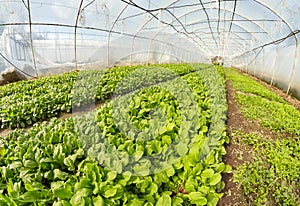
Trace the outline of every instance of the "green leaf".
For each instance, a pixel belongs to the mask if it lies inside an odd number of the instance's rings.
[[[28,191],[24,193],[21,197],[22,201],[25,202],[29,202],[33,203],[34,202],[38,202],[46,198],[46,192],[42,191],[44,192],[36,191]]]
[[[72,197],[70,201],[71,204],[75,206],[84,206],[85,204],[85,202],[84,197],[88,197],[92,192],[91,193],[91,189],[85,188],[81,188],[83,189],[78,190]]]
[[[211,206],[216,206],[217,205],[219,200],[219,196],[215,194],[208,194],[207,198],[208,204],[206,205]]]
[[[74,155],[70,155],[64,159],[64,163],[67,167],[68,165],[68,170],[72,171],[75,170],[75,166],[74,165],[77,155],[76,154]]]
[[[191,203],[193,203],[197,205],[205,205],[207,204],[207,200],[201,192],[192,192],[188,195],[191,201]]]
[[[38,165],[35,161],[31,160],[27,160],[24,162],[24,166],[30,168],[34,168],[38,167]]]
[[[107,181],[111,181],[115,179],[117,176],[117,172],[115,171],[111,171],[107,173]]]
[[[205,162],[210,165],[213,165],[215,162],[215,152],[213,151],[211,151],[209,155],[206,157]]]
[[[61,169],[54,169],[53,174],[54,172],[54,179],[57,179],[64,180],[68,178],[69,174],[60,170]]]
[[[20,161],[16,161],[12,162],[12,163],[8,165],[8,168],[13,169],[19,168],[23,166],[22,162]]]
[[[122,178],[123,176],[124,180],[128,181],[131,177],[132,176],[131,172],[127,171],[123,173],[122,174]]]
[[[175,147],[177,153],[181,156],[185,155],[188,151],[187,145],[186,145],[183,143],[178,143]]]
[[[203,169],[203,165],[201,163],[197,163],[195,167],[193,167],[193,174],[196,176],[200,175]]]
[[[0,194],[0,205],[9,206],[18,206],[12,199],[12,198],[4,196],[3,194]]]
[[[217,184],[221,181],[222,177],[220,173],[215,173],[217,174],[214,174],[210,177],[209,182],[210,186],[211,184],[212,186]]]
[[[157,140],[152,140],[151,143],[151,148],[154,152],[158,154],[162,151],[161,142]]]
[[[72,206],[85,206],[85,202],[83,197],[79,195],[75,195],[71,198],[70,202]]]
[[[158,190],[158,188],[157,184],[153,183],[152,182],[149,194],[152,195],[156,194]]]
[[[145,176],[149,175],[150,171],[149,166],[148,164],[138,164],[133,167],[135,168],[133,168],[135,173],[139,176]]]
[[[162,144],[164,145],[167,144],[165,145],[170,145],[172,143],[172,139],[171,136],[168,135],[164,135],[162,138]]]
[[[93,205],[98,206],[105,206],[105,203],[102,197],[98,195],[98,196],[93,198]]]
[[[162,195],[164,196],[161,196],[158,200],[156,204],[156,206],[171,206],[172,201],[170,196],[166,195]]]
[[[103,196],[107,198],[114,197],[116,195],[117,191],[117,189],[112,186],[107,186],[105,189],[104,193],[103,191]]]
[[[26,127],[24,126],[26,126],[24,122],[20,122],[21,127],[24,128]]]
[[[160,185],[160,183],[165,183],[169,181],[169,179],[167,175],[166,176],[166,172],[163,171],[157,174],[155,174],[154,179],[157,184]]]
[[[232,167],[229,165],[225,165],[225,167],[223,171],[223,173],[228,173],[232,171]]]
[[[154,197],[152,196],[154,195],[149,195],[151,194],[147,195],[144,195],[143,198],[150,203],[153,203],[153,205],[156,201]]]
[[[173,166],[170,167],[165,170],[165,171],[168,177],[170,177],[174,175],[175,174],[175,170],[174,170]]]
[[[198,188],[198,192],[200,192],[204,194],[208,194],[211,188],[208,186],[202,186]]]
[[[150,184],[148,183],[151,183],[145,180],[143,180],[139,181],[136,185],[136,187],[140,189],[142,193],[143,192],[144,193],[146,189],[147,188],[148,188]]]
[[[6,152],[5,148],[4,147],[0,147],[0,156],[3,157],[5,156]]]
[[[134,154],[135,161],[137,161],[142,158],[142,157],[144,153],[142,150],[137,150]]]
[[[212,169],[206,169],[202,172],[201,177],[205,179],[208,178],[209,178],[214,175],[214,170]]]
[[[137,198],[133,198],[135,199],[130,199],[128,205],[133,206],[144,206],[144,200],[141,200]]]
[[[73,192],[68,190],[69,189],[63,188],[58,188],[60,189],[55,189],[53,192],[56,197],[63,199],[69,199],[73,196]]]
[[[184,201],[181,197],[177,197],[177,196],[173,198],[172,199],[172,206],[182,206]]]
[[[196,180],[191,178],[190,179],[189,178],[185,184],[185,188],[188,193],[197,191],[194,189],[197,188],[198,184]]]
[[[223,162],[215,165],[215,169],[214,169],[216,173],[223,172],[225,168],[225,164]]]
[[[183,164],[181,160],[177,160],[173,163],[174,169],[178,170],[182,168],[183,166]]]

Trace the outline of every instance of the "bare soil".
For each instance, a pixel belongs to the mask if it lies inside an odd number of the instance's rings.
[[[227,153],[223,158],[223,161],[227,164],[231,165],[233,169],[233,173],[224,174],[223,179],[226,185],[223,191],[224,195],[221,199],[218,204],[220,206],[240,206],[251,205],[251,197],[246,197],[244,194],[240,184],[233,182],[233,175],[235,168],[243,164],[252,160],[252,147],[248,145],[235,142],[231,141],[230,143],[225,146]],[[227,95],[228,110],[227,117],[227,134],[232,140],[232,133],[235,131],[241,131],[244,133],[252,133],[260,135],[263,138],[274,140],[279,136],[283,136],[287,137],[288,134],[280,134],[272,132],[270,129],[261,126],[257,121],[247,119],[241,114],[240,107],[235,100],[235,93],[238,92],[234,90],[230,84],[230,81],[226,81]],[[263,81],[257,78],[250,75],[237,70],[239,72],[255,80],[267,88],[276,93],[300,111],[300,101],[290,96],[283,91],[270,85]]]
[[[240,184],[233,182],[233,174],[235,169],[239,166],[243,164],[252,160],[252,150],[251,146],[244,144],[240,144],[232,141],[225,146],[227,153],[223,158],[223,160],[226,164],[231,165],[233,169],[233,173],[228,173],[223,175],[223,179],[226,185],[223,191],[224,195],[219,201],[218,206],[242,206],[251,205],[251,197],[246,197],[244,194]],[[227,95],[228,110],[227,115],[227,135],[231,138],[235,138],[231,136],[233,132],[238,130],[246,133],[250,133],[259,134],[262,138],[274,139],[278,138],[278,134],[276,134],[269,129],[261,126],[257,121],[250,120],[245,118],[240,111],[240,107],[235,100],[235,91],[230,84],[230,81],[226,81]],[[270,85],[267,83],[257,78],[238,70],[237,71],[247,76],[252,78],[272,91],[275,92],[300,111],[300,101],[290,96],[283,91]],[[78,111],[70,113],[63,113],[59,115],[58,119],[63,119],[71,117],[75,115],[79,115],[85,112],[91,111],[103,105],[105,103],[101,102],[96,104],[94,108],[88,108],[85,110]],[[4,130],[0,130],[0,138],[9,134],[14,130],[6,129]],[[25,129],[31,128],[30,126]]]

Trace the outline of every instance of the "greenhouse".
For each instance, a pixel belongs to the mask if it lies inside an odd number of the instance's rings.
[[[128,205],[133,206],[178,206],[183,205],[234,206],[239,205],[300,206],[300,84],[300,3],[294,0],[69,0],[0,0],[0,206],[46,205],[65,206],[93,205],[98,206]]]

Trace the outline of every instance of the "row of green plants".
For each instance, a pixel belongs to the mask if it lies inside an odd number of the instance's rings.
[[[234,179],[242,185],[243,189],[252,205],[300,205],[299,193],[300,189],[300,174],[296,171],[300,171],[299,157],[300,157],[299,137],[300,131],[300,112],[278,95],[250,79],[233,70],[225,69],[226,75],[231,82],[231,84],[237,92],[235,93],[236,101],[241,105],[241,110],[244,116],[253,120],[257,120],[261,125],[271,129],[274,133],[274,138],[266,138],[258,134],[246,133],[240,131],[236,131],[231,134],[243,144],[250,145],[252,149],[253,160],[238,167],[234,172]]]
[[[1,170],[0,199],[1,205],[156,205],[166,206],[171,205],[216,205],[222,195],[221,191],[224,187],[221,174],[231,170],[230,166],[226,165],[222,162],[222,157],[226,152],[223,145],[228,139],[225,133],[225,121],[212,122],[218,114],[222,119],[226,113],[224,86],[221,76],[201,76],[209,71],[214,72],[213,68],[202,69],[198,67],[199,73],[195,72],[150,86],[143,84],[140,90],[120,93],[111,101],[106,103],[96,111],[72,118],[61,120],[53,118],[48,122],[35,124],[33,128],[27,131],[20,129],[1,139],[0,160]],[[219,87],[213,86],[215,82],[220,80]],[[188,93],[190,98],[185,98]],[[211,107],[216,105],[218,109]]]
[[[35,80],[18,82],[9,84],[0,88],[0,128],[23,128],[41,120],[45,120],[52,117],[56,117],[63,112],[71,112],[74,107],[78,107],[92,102],[105,101],[113,96],[115,88],[122,79],[134,71],[143,66],[131,66],[129,67],[119,67],[106,70],[102,70],[79,72],[74,72],[48,77],[43,77]],[[150,66],[144,67],[142,71],[147,71],[151,75],[137,75],[135,72],[135,78],[141,78],[150,85],[155,84],[162,81],[166,81],[175,77],[177,73],[183,75],[195,70],[195,68],[190,66],[177,64],[178,65],[163,65],[166,70],[157,71]],[[135,89],[139,85],[129,84],[118,92],[129,92]],[[156,75],[160,77],[156,82],[152,82],[151,78],[155,72],[159,72]],[[88,94],[81,92],[86,88],[90,88],[94,91]]]
[[[227,79],[231,81],[231,84],[234,89],[240,92],[245,93],[256,95],[272,101],[276,101],[278,102],[285,103],[287,102],[283,99],[277,94],[271,91],[253,79],[241,74],[233,69],[229,69],[228,71],[227,69],[226,75]]]
[[[258,120],[261,125],[267,127],[276,132],[284,132],[296,135],[300,135],[300,113],[297,109],[275,93],[264,87],[248,77],[244,76],[233,70],[230,70],[226,73],[228,80],[231,80],[231,83],[234,89],[239,92],[235,94],[236,99],[239,104],[242,105],[241,111],[245,117],[253,119]]]
[[[300,171],[300,153],[299,138],[289,139],[285,139],[284,137],[274,140],[266,139],[256,134],[249,134],[241,132],[236,132],[235,134],[241,141],[244,144],[250,145],[253,149],[252,156],[253,156],[253,160],[238,167],[234,173],[234,180],[243,186],[243,190],[247,197],[251,197],[252,204],[257,205],[288,205],[295,206],[300,204],[300,199],[299,194],[300,190],[300,186],[299,182],[300,176],[296,171]]]

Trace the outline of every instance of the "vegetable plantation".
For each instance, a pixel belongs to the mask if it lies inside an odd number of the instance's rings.
[[[300,112],[294,106],[298,103],[262,83],[233,69],[203,64],[156,64],[140,66],[125,66],[106,69],[75,71],[58,75],[13,83],[0,87],[1,109],[0,152],[0,205],[118,205],[147,206],[206,205],[299,205],[299,146],[298,141]]]
[[[239,158],[244,163],[238,165],[233,172],[234,181],[240,183],[246,196],[248,202],[253,205],[300,205],[300,198],[299,194],[300,188],[299,182],[300,178],[300,152],[299,143],[300,121],[300,112],[289,101],[291,97],[285,99],[281,96],[250,78],[242,75],[236,71],[232,70],[226,70],[226,75],[235,91],[235,97],[241,109],[241,113],[250,121],[247,129],[240,127],[230,129],[228,133],[236,150],[241,150]],[[245,153],[250,150],[250,160],[245,161],[242,153]],[[261,127],[254,127],[256,120]],[[252,126],[256,129],[251,129]]]
[[[300,60],[300,6],[297,0],[125,0],[54,0],[1,0],[0,7],[0,206],[201,206],[300,206]]]
[[[12,132],[1,139],[0,162],[1,168],[0,199],[1,205],[162,205],[216,205],[221,197],[224,186],[221,175],[231,171],[231,167],[222,162],[222,156],[226,154],[224,143],[229,141],[226,132],[225,120],[227,108],[224,75],[221,69],[206,65],[195,65],[176,64],[172,65],[162,65],[119,67],[106,70],[94,70],[82,72],[73,72],[60,75],[9,84],[0,88],[1,100],[1,129],[12,128]],[[100,107],[77,115],[62,119],[60,115],[97,102],[102,102]],[[26,129],[14,129],[32,126]]]

